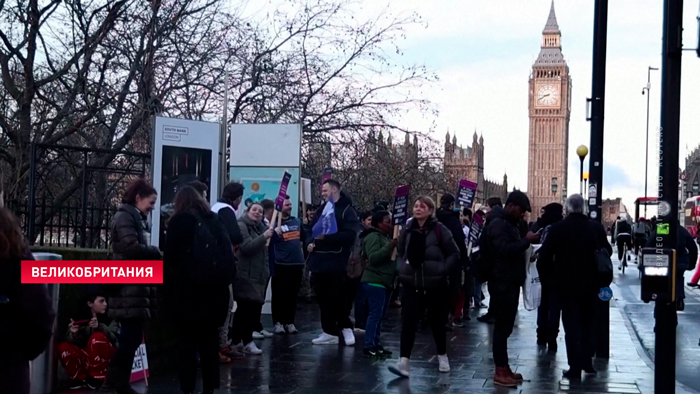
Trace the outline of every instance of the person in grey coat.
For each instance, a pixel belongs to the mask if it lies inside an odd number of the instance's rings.
[[[260,321],[261,308],[265,301],[267,283],[270,277],[267,242],[273,236],[273,230],[266,227],[263,223],[263,206],[258,203],[253,203],[242,218],[238,222],[243,239],[236,254],[238,262],[238,270],[233,285],[233,294],[237,304],[237,309],[234,317],[232,335],[233,343],[238,345],[239,350],[249,354],[261,354],[262,352],[253,341],[252,335]]]

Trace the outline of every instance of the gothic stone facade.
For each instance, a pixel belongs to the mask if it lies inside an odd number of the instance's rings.
[[[569,126],[571,107],[571,93],[572,83],[568,67],[561,50],[561,35],[552,2],[549,16],[544,30],[540,53],[532,68],[532,72],[529,79],[529,150],[528,173],[528,192],[532,206],[533,218],[539,215],[540,209],[551,202],[562,202],[565,196],[565,190],[568,180]],[[557,184],[557,191],[553,193],[553,184]]]
[[[486,179],[484,172],[484,142],[483,137],[478,137],[475,131],[473,138],[472,145],[465,148],[458,144],[455,136],[453,136],[451,142],[449,131],[446,136],[444,160],[445,171],[450,185],[454,185],[455,191],[449,191],[453,194],[457,192],[459,181],[465,179],[476,182],[478,186],[474,202],[475,206],[482,204],[490,197],[500,197],[504,202],[508,193],[507,175],[503,176],[503,184]]]
[[[681,193],[683,204],[688,197],[700,195],[700,146],[698,146],[690,153],[686,159],[686,166],[683,175],[685,181],[682,185],[683,194]]]

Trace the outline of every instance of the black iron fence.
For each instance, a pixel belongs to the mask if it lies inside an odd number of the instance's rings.
[[[145,177],[149,170],[150,154],[146,153],[37,143],[33,143],[31,147],[28,195],[7,204],[20,219],[27,238],[32,245],[105,249],[109,247],[109,224],[120,202],[120,196],[132,180],[139,177]]]
[[[110,228],[110,222],[118,207],[100,207],[89,204],[85,207],[78,201],[68,201],[62,206],[57,208],[53,207],[51,199],[47,198],[36,199],[35,209],[40,217],[44,217],[48,211],[54,209],[51,217],[44,225],[35,225],[35,245],[59,247],[76,247],[107,249],[109,244]],[[6,205],[19,219],[25,234],[29,234],[30,225],[29,204],[21,202],[11,201]],[[83,221],[83,212],[86,217]]]

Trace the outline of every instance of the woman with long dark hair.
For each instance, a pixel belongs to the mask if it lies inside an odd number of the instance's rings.
[[[33,259],[18,222],[10,211],[0,207],[0,350],[0,386],[2,392],[24,394],[29,394],[30,389],[29,372],[29,362],[39,356],[46,348],[51,338],[55,313],[46,286],[42,284],[21,284],[21,261]],[[0,194],[2,194],[2,182],[0,178]]]
[[[175,196],[175,213],[169,224],[169,230],[164,251],[165,284],[167,293],[178,310],[177,319],[172,323],[176,326],[179,352],[179,374],[180,386],[183,393],[192,393],[196,389],[197,353],[199,351],[204,393],[213,393],[219,386],[219,363],[218,330],[226,318],[229,298],[228,287],[235,273],[233,250],[228,234],[215,213],[211,212],[209,205],[193,187],[185,186]]]
[[[418,322],[426,311],[436,345],[440,372],[448,372],[450,368],[447,353],[446,335],[447,305],[449,298],[448,276],[460,261],[460,252],[449,230],[435,218],[435,203],[430,197],[422,196],[414,200],[413,215],[400,235],[397,249],[398,253],[399,279],[402,285],[402,322],[400,356],[398,363],[389,367],[390,371],[402,377],[409,377],[409,361],[414,342]]]
[[[131,371],[135,353],[142,342],[145,322],[155,314],[157,309],[157,295],[155,287],[147,284],[118,284],[105,286],[107,301],[111,306],[107,315],[119,322],[121,331],[118,348],[110,364],[102,391],[131,393],[130,382]],[[120,206],[111,223],[111,247],[113,260],[145,261],[161,260],[161,253],[157,247],[151,245],[148,215],[154,208],[157,197],[155,189],[143,179],[137,179],[127,187]]]

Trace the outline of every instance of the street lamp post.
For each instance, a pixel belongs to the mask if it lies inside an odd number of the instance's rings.
[[[644,95],[646,95],[647,99],[646,126],[646,139],[645,162],[645,190],[644,194],[645,200],[648,196],[648,160],[649,130],[649,124],[650,102],[650,90],[651,86],[650,79],[650,75],[651,71],[657,71],[660,69],[649,66],[648,69],[648,81],[646,87],[643,88],[642,93]],[[644,217],[647,217],[647,206],[645,203],[644,208]]]
[[[577,148],[576,152],[580,159],[580,193],[582,197],[584,194],[584,187],[585,189],[584,180],[584,162],[585,158],[588,154],[588,149],[585,145],[581,145]]]
[[[584,197],[587,201],[588,197],[588,191],[587,187],[588,185],[588,181],[590,174],[587,170],[583,173],[584,185],[584,191],[585,197]]]

